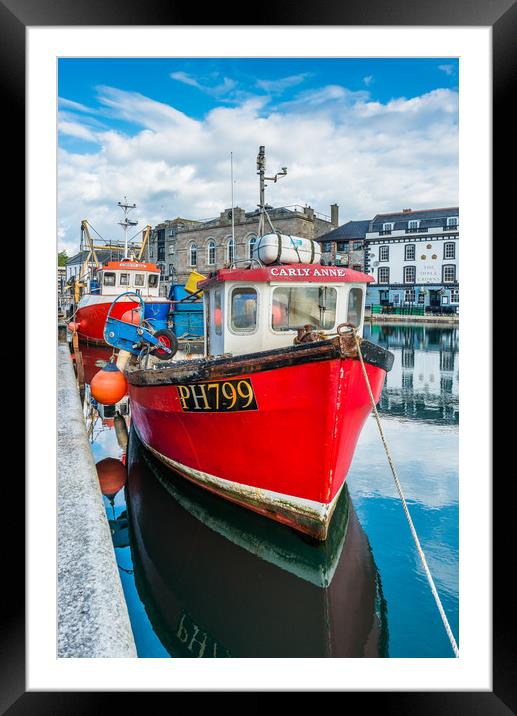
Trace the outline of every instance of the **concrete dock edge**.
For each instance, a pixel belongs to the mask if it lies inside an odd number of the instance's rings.
[[[114,551],[110,530],[86,429],[69,347],[60,335],[58,346],[58,496],[57,544],[58,550],[58,568],[57,603],[58,636],[57,657],[110,658],[136,657],[137,653]]]

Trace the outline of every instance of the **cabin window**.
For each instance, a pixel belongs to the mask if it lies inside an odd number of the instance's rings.
[[[257,315],[257,293],[255,289],[248,287],[239,287],[232,290],[231,305],[231,327],[234,332],[252,332],[256,329]]]
[[[129,274],[127,273],[121,273],[120,276],[120,280],[119,278],[120,285],[123,285],[128,286],[129,284]]]
[[[320,287],[279,287],[274,289],[273,293],[272,316],[272,328],[277,331],[295,330],[308,324],[317,329],[327,330],[333,327],[335,323],[337,291],[331,287],[322,286]]]
[[[150,274],[148,280],[148,285],[151,289],[152,288],[156,287],[158,284],[158,275],[156,274]]]
[[[359,288],[353,288],[349,291],[347,314],[347,321],[357,327],[360,325],[362,317],[362,313],[363,291]]]
[[[144,286],[145,275],[140,273],[136,273],[135,276],[135,280],[134,282],[135,286]]]
[[[214,323],[215,331],[216,335],[222,335],[222,293],[220,289],[214,292]]]
[[[109,273],[104,273],[104,286],[115,286],[115,273],[107,272]]]

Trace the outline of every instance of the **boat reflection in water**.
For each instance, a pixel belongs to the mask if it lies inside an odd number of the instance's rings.
[[[128,477],[126,492],[130,527],[129,534],[136,586],[156,634],[172,657],[388,657],[386,605],[368,540],[357,519],[346,486],[339,500],[326,543],[319,542],[223,500],[188,482],[159,463],[141,444],[136,433],[131,430],[127,457]]]

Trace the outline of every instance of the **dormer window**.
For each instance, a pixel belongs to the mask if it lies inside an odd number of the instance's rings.
[[[413,230],[415,230],[419,228],[420,224],[420,220],[412,220],[408,221],[408,229]]]
[[[383,224],[383,231],[392,231],[393,229],[394,224],[392,222],[388,222]]]
[[[454,228],[456,228],[458,225],[459,221],[458,217],[448,217],[447,220],[447,227]]]

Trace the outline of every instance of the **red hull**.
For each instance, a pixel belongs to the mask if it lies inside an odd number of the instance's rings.
[[[359,361],[349,358],[336,358],[234,376],[235,380],[248,379],[252,383],[257,405],[257,410],[229,412],[183,412],[177,385],[130,385],[132,418],[142,440],[164,462],[207,489],[319,538],[325,538],[333,506],[344,483],[361,429],[372,408]],[[386,372],[381,368],[365,364],[375,399],[379,400]]]
[[[108,312],[116,296],[86,296],[86,301],[92,301],[83,305],[84,298],[80,303],[76,313],[76,321],[79,325],[77,332],[80,339],[89,341],[98,344],[106,345],[103,336],[104,328]],[[135,301],[129,300],[121,300],[114,305],[111,315],[115,318],[120,319],[123,314],[130,309],[136,308],[140,305]]]

